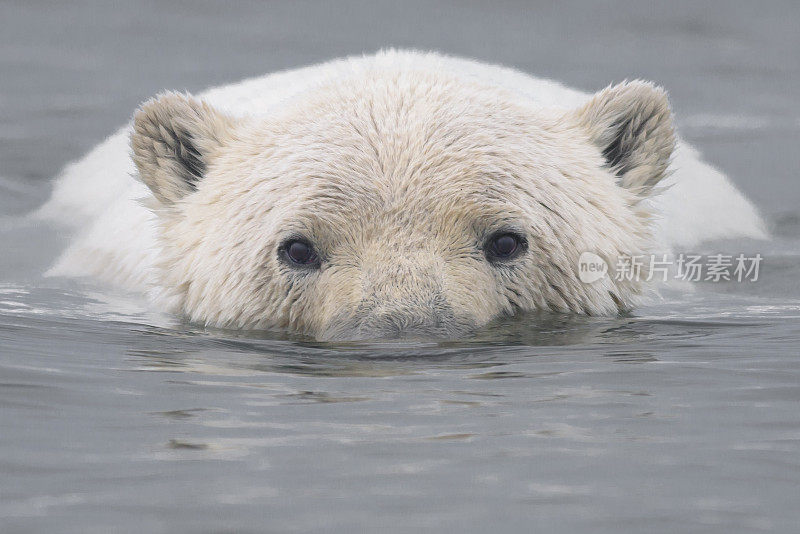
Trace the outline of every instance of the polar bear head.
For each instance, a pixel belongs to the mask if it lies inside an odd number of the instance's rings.
[[[232,117],[189,95],[166,93],[144,104],[135,116],[131,147],[140,178],[152,191],[160,232],[159,284],[180,312],[192,320],[223,327],[286,330],[327,340],[406,336],[455,337],[503,315],[540,311],[607,315],[631,308],[642,291],[640,280],[606,276],[586,284],[578,276],[578,260],[583,252],[595,253],[612,266],[620,257],[646,253],[651,245],[649,197],[667,171],[674,142],[671,114],[665,92],[646,82],[629,82],[602,90],[577,110],[536,110],[502,89],[437,73],[383,72],[332,83],[301,95],[268,116]]]

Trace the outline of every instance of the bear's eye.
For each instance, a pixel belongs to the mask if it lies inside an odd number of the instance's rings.
[[[487,257],[490,261],[499,261],[512,259],[524,251],[526,242],[522,236],[512,232],[498,232],[489,237],[484,247],[485,253]]]
[[[281,251],[283,255],[288,261],[289,265],[313,267],[319,265],[319,258],[313,246],[307,240],[300,238],[293,238],[284,242],[281,246]]]

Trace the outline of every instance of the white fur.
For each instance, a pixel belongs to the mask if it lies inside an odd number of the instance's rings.
[[[126,126],[101,144],[81,160],[67,167],[56,183],[52,198],[37,212],[37,216],[70,226],[76,231],[76,237],[48,274],[63,276],[93,276],[133,290],[163,292],[156,270],[162,253],[156,216],[141,200],[151,197],[150,190],[135,178],[136,170],[131,160],[129,142],[132,127]],[[516,105],[544,116],[556,116],[584,106],[591,96],[552,81],[533,77],[508,68],[434,54],[408,51],[386,51],[374,55],[341,59],[318,65],[276,73],[209,90],[197,96],[221,112],[233,117],[254,121],[282,114],[307,94],[313,94],[318,88],[359,77],[384,72],[414,71],[426,76],[441,76],[486,88],[496,87],[503,95],[512,94]],[[692,147],[678,140],[671,167],[673,173],[660,183],[669,187],[650,201],[656,217],[655,236],[663,250],[694,247],[702,240],[726,237],[766,237],[764,226],[755,208],[721,173],[703,161]]]

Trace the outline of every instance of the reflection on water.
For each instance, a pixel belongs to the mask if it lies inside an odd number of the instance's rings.
[[[420,369],[461,370],[495,368],[558,354],[561,347],[571,347],[568,352],[601,354],[617,363],[643,363],[659,361],[654,352],[659,342],[669,349],[703,347],[703,338],[717,336],[723,331],[735,328],[738,337],[747,337],[749,330],[761,328],[766,324],[746,320],[732,321],[686,320],[628,317],[606,318],[534,315],[504,319],[489,325],[468,338],[456,341],[401,341],[317,342],[305,339],[291,341],[292,337],[282,333],[209,330],[204,332],[183,324],[183,336],[173,337],[176,330],[151,327],[141,331],[156,337],[142,339],[136,348],[126,351],[140,370],[190,372],[242,376],[255,372],[292,374],[313,377],[386,377],[419,373]],[[538,376],[497,370],[473,375],[472,378],[505,378]],[[166,334],[170,337],[166,343],[159,337]],[[641,350],[643,345],[654,349]],[[146,348],[150,342],[154,348]]]
[[[567,523],[571,529],[600,531],[647,531],[657,520],[679,531],[710,523],[725,528],[793,525],[797,446],[800,365],[792,349],[800,338],[794,301],[772,300],[766,316],[762,298],[701,290],[677,300],[660,302],[624,317],[594,318],[537,315],[505,319],[459,341],[321,343],[279,334],[210,330],[152,313],[130,296],[108,294],[79,284],[64,288],[52,283],[38,287],[9,284],[0,289],[0,445],[3,451],[0,515],[8,524],[82,531],[88,523],[103,530],[125,523],[125,530],[166,531],[165,525],[179,525],[181,531],[257,531],[272,523],[288,531],[381,529],[400,524],[416,531],[444,523],[465,530],[490,523],[497,513],[514,519],[524,531],[528,517],[557,531]]]

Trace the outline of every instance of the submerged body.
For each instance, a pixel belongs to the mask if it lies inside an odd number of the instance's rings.
[[[144,105],[133,122],[65,171],[39,215],[72,225],[78,235],[53,268],[53,275],[90,276],[150,295],[155,302],[198,322],[236,328],[280,328],[331,340],[416,333],[452,337],[504,314],[540,310],[594,314],[613,313],[633,307],[643,290],[641,283],[605,277],[587,285],[579,281],[576,270],[580,254],[591,251],[612,264],[617,257],[693,246],[703,239],[738,236],[763,237],[763,226],[754,208],[727,180],[675,136],[664,91],[642,82],[622,84],[592,96],[505,68],[431,54],[389,51],[270,75],[210,90],[196,97],[169,93]]]

